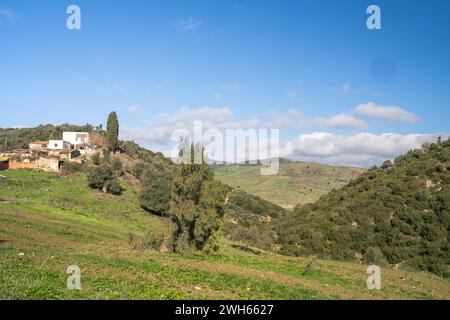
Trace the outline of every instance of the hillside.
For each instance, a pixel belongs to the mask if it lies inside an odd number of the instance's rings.
[[[303,205],[317,201],[321,196],[330,192],[333,188],[337,189],[340,188],[366,170],[360,168],[329,166],[321,164],[289,161],[284,160],[280,162],[279,174],[272,176],[262,176],[260,173],[260,167],[255,165],[233,165],[219,166],[215,167],[216,178],[226,184],[262,198],[285,208],[292,208],[297,205]]]
[[[92,132],[94,128],[92,125],[88,124],[81,126],[66,124],[55,126],[56,125],[46,124],[48,125],[43,125],[33,128],[0,128],[0,152],[17,149],[27,149],[30,142],[47,140],[61,140],[64,131]]]
[[[166,219],[148,213],[137,205],[138,192],[132,184],[123,179],[124,193],[118,197],[89,189],[84,174],[58,175],[36,171],[21,170],[1,172],[7,179],[0,179],[0,299],[231,299],[450,299],[450,288],[448,280],[422,273],[382,269],[382,290],[371,291],[366,288],[366,265],[305,258],[285,257],[259,251],[258,255],[234,249],[238,244],[224,239],[221,251],[213,255],[164,253],[147,249],[153,234],[162,232],[168,225]],[[78,265],[81,270],[81,291],[66,289],[67,269],[71,265]]]
[[[121,161],[125,180],[134,186],[136,193],[136,201],[135,205],[139,205],[152,215],[166,216],[171,198],[172,182],[176,167],[172,161],[166,158],[162,154],[148,150],[131,141],[120,141],[121,153],[113,157]],[[231,189],[226,185],[222,186],[229,190],[230,196],[226,206],[228,215],[225,221],[224,232],[229,239],[242,241],[245,245],[256,245],[265,249],[272,249],[275,243],[275,239],[272,224],[261,221],[261,217],[284,215],[283,209],[271,203],[241,191],[231,193]],[[91,138],[95,137],[97,142],[102,142],[102,136],[104,132],[101,127],[94,129],[92,125],[79,126],[66,124],[56,126],[48,124],[32,128],[19,128],[0,129],[0,151],[27,148],[31,141],[39,140],[60,139],[64,131],[70,130],[91,132]],[[82,158],[83,166],[75,171],[87,171],[92,165],[92,161]]]
[[[285,210],[277,205],[240,190],[236,190],[223,183],[222,187],[227,190],[228,198],[225,205],[226,213],[225,223],[222,229],[223,233],[228,239],[241,242],[245,245],[251,245],[267,250],[272,250],[276,244],[276,236],[272,220],[281,219],[286,214]],[[129,141],[121,141],[122,154],[114,156],[122,161],[127,177],[134,177],[138,182],[138,200],[143,208],[152,214],[160,216],[167,216],[172,188],[173,175],[176,170],[176,165],[160,153],[155,153]]]
[[[413,268],[429,271],[449,278],[450,246],[449,242],[450,220],[450,140],[424,145],[422,149],[409,151],[406,155],[396,158],[394,164],[387,160],[380,168],[374,167],[340,190],[335,190],[323,196],[315,203],[296,209],[293,215],[279,222],[277,230],[283,253],[287,254],[302,255],[317,254],[323,257],[344,260],[359,261],[381,265],[395,265],[402,268]]]

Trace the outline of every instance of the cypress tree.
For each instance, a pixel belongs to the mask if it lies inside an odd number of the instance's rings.
[[[109,115],[107,123],[107,144],[108,150],[114,152],[118,150],[119,144],[118,138],[119,132],[119,125],[117,116],[116,112],[111,112]]]

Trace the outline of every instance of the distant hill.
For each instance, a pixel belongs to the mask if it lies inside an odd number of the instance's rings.
[[[387,160],[380,168],[374,167],[340,190],[335,190],[323,196],[317,202],[296,209],[293,214],[278,222],[277,233],[278,239],[282,246],[281,252],[286,254],[303,255],[317,254],[322,257],[337,259],[359,261],[384,265],[389,264],[424,270],[449,277],[450,247],[449,241],[450,223],[450,140],[424,145],[422,149],[413,150],[395,159],[394,164]]]
[[[227,165],[214,167],[217,179],[235,188],[260,197],[285,208],[292,208],[297,205],[303,205],[317,201],[323,195],[329,192],[334,188],[340,188],[365,171],[365,169],[348,167],[331,166],[314,163],[297,162],[284,159],[281,159],[279,173],[273,176],[264,176],[260,175],[260,166],[256,165]]]

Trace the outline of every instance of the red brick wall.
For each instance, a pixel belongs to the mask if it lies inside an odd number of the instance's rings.
[[[9,165],[9,169],[37,169],[38,167],[39,166],[35,163],[30,163],[14,162],[10,162]]]

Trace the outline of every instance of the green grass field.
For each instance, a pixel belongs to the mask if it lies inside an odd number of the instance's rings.
[[[313,163],[295,162],[284,162],[280,163],[279,174],[272,176],[261,176],[259,166],[238,165],[222,166],[216,169],[216,178],[232,187],[240,189],[286,208],[292,208],[298,204],[302,205],[317,201],[320,197],[335,188],[340,188],[362,173],[365,169],[346,167],[337,167]]]
[[[116,197],[87,189],[84,175],[62,176],[37,171],[21,170],[1,172],[8,178],[0,180],[0,299],[450,299],[450,281],[429,274],[382,269],[382,290],[370,290],[366,288],[366,265],[314,259],[286,257],[267,253],[256,255],[233,249],[230,242],[224,240],[221,251],[215,255],[163,253],[146,249],[140,249],[135,244],[144,239],[150,230],[167,230],[169,223],[166,219],[150,215],[138,207],[136,200],[137,194],[133,187],[125,184],[126,190],[122,196]],[[70,290],[66,288],[67,268],[72,264],[81,268],[81,290]]]

